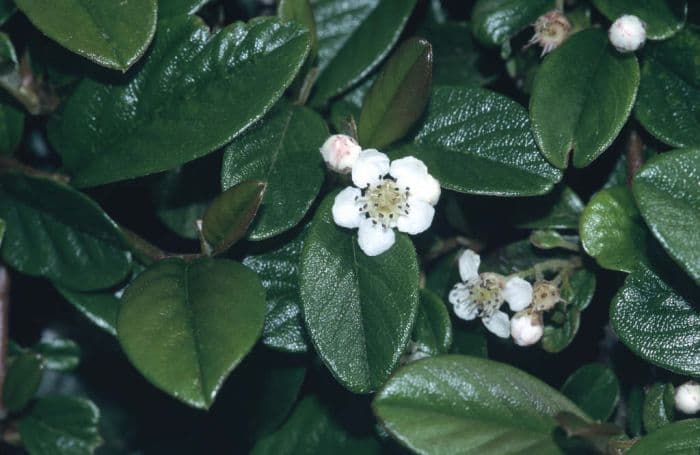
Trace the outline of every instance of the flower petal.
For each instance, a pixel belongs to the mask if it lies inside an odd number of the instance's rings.
[[[491,316],[487,318],[486,317],[482,318],[482,322],[489,331],[498,336],[502,338],[510,338],[510,321],[507,314],[501,311],[498,311]]]
[[[357,228],[364,217],[356,203],[356,198],[361,196],[361,192],[358,188],[352,187],[347,187],[336,195],[332,209],[332,215],[336,224],[342,227],[349,228]]]
[[[453,306],[454,313],[460,318],[467,321],[472,320],[478,315],[478,307],[471,299],[471,292],[465,283],[457,283],[450,292],[448,296],[448,300]]]
[[[463,252],[459,259],[459,272],[461,277],[464,282],[467,282],[478,278],[478,271],[480,264],[480,256],[473,251],[468,249]]]
[[[425,201],[415,198],[409,198],[408,202],[409,208],[408,207],[409,214],[400,216],[397,221],[397,228],[401,231],[411,235],[415,235],[423,232],[429,228],[432,222],[435,212],[434,207]]]
[[[502,293],[503,297],[512,311],[517,312],[522,310],[528,306],[533,301],[533,287],[529,282],[519,277],[513,277],[508,280],[505,285]]]
[[[360,188],[365,188],[370,184],[374,184],[378,183],[380,179],[388,173],[390,168],[390,161],[387,155],[374,149],[368,149],[362,151],[355,162],[352,169],[352,179],[354,184]]]
[[[409,188],[411,196],[416,197],[434,205],[438,202],[441,193],[441,189],[438,181],[428,173],[428,169],[422,161],[412,156],[394,160],[391,164],[390,174],[395,178],[399,187],[403,189]]]
[[[365,218],[360,221],[358,235],[358,243],[363,252],[369,256],[377,256],[390,249],[395,242],[395,234],[393,230],[389,228],[385,228],[369,219]]]
[[[427,166],[420,160],[412,156],[408,156],[403,158],[392,161],[390,168],[390,173],[395,179],[404,178],[420,178],[428,174]]]

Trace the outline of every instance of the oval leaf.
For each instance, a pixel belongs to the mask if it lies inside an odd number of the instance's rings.
[[[421,289],[418,310],[412,338],[417,346],[419,351],[433,356],[446,353],[449,351],[452,344],[452,326],[449,313],[445,304],[435,293],[426,289]]]
[[[228,260],[203,259],[190,263],[174,258],[159,262],[138,276],[124,293],[118,319],[118,338],[129,359],[153,384],[184,402],[196,407],[209,408],[224,379],[249,351],[258,339],[262,328],[265,308],[264,291],[257,276],[241,264]]]
[[[184,16],[161,22],[148,61],[137,70],[114,80],[85,79],[76,89],[60,115],[49,123],[49,138],[63,158],[64,164],[73,176],[73,183],[78,186],[92,186],[144,175],[168,169],[207,154],[230,141],[270,109],[294,78],[308,52],[308,34],[292,23],[282,23],[270,18],[255,19],[246,24],[237,22],[210,36],[208,27],[197,18]]]
[[[151,0],[101,1],[97,2],[84,0],[14,0],[17,6],[39,30],[52,39],[72,51],[106,67],[125,71],[143,55],[152,39],[156,28],[157,12],[157,1]]]
[[[49,179],[32,177],[10,172],[0,173],[0,216],[7,222],[7,230],[0,252],[4,261],[21,272],[31,275],[46,277],[60,284],[76,290],[93,290],[111,286],[123,279],[131,269],[131,256],[125,249],[123,238],[115,223],[105,214],[97,204],[82,194],[65,185]]]
[[[512,36],[534,23],[537,18],[548,11],[555,8],[555,2],[551,0],[478,0],[472,11],[472,21],[475,37],[485,44],[495,46],[503,44]]]
[[[46,331],[41,341],[35,344],[32,349],[41,356],[42,363],[47,369],[55,371],[67,372],[76,368],[80,362],[81,351],[79,346],[72,340],[58,336],[55,332],[50,331]]]
[[[314,60],[318,52],[318,39],[315,22],[312,9],[309,0],[280,0],[278,4],[278,15],[281,19],[289,21],[294,21],[303,26],[309,31],[311,41],[310,48],[309,60]]]
[[[383,67],[365,98],[360,116],[358,129],[359,141],[363,148],[382,148],[404,137],[424,110],[429,98],[432,75],[432,47],[428,42],[420,38],[412,38],[402,44]]]
[[[26,352],[19,355],[11,362],[2,386],[2,403],[7,411],[13,412],[17,412],[23,409],[30,401],[34,396],[40,384],[43,374],[41,357],[35,353],[30,352]]]
[[[0,98],[0,155],[11,155],[16,149],[21,141],[24,125],[24,113],[6,100],[5,101],[4,96]]]
[[[373,405],[376,414],[386,429],[405,446],[420,454],[478,453],[482,455],[501,455],[528,452],[540,454],[562,454],[553,437],[557,424],[554,418],[557,413],[566,411],[588,420],[584,413],[566,398],[541,381],[511,366],[475,357],[448,355],[418,361],[408,365],[396,373],[374,400]]]
[[[696,454],[700,449],[700,419],[686,419],[668,425],[644,437],[631,448],[627,453],[630,455],[653,455],[666,454],[689,455]]]
[[[351,231],[336,226],[330,214],[335,192],[327,197],[319,208],[306,237],[300,263],[300,291],[306,328],[321,358],[342,385],[354,392],[363,393],[374,391],[385,382],[397,364],[411,334],[418,306],[418,265],[415,251],[411,242],[405,235],[397,235],[397,242],[389,251],[374,257],[366,256],[359,248],[356,235],[351,235]]]
[[[625,14],[629,14],[637,16],[646,24],[647,38],[655,40],[661,40],[669,38],[683,27],[687,14],[687,0],[593,0],[594,6],[610,20],[613,21]]]
[[[642,414],[644,429],[648,434],[674,421],[675,407],[675,393],[673,385],[669,383],[663,384],[657,383],[650,386],[645,392]]]
[[[583,366],[574,372],[566,381],[561,388],[561,392],[579,406],[583,411],[596,420],[605,421],[611,416],[619,400],[620,386],[617,378],[611,369],[601,364],[592,363]]]
[[[570,154],[573,150],[573,166],[585,167],[598,157],[616,138],[631,113],[640,79],[638,63],[634,54],[621,54],[609,45],[607,35],[599,29],[589,29],[573,35],[544,60],[535,78],[530,103],[530,113],[534,133],[541,150],[550,162],[560,169],[566,168]]]
[[[165,19],[182,15],[190,15],[194,14],[206,4],[212,0],[168,0],[159,2],[158,11],[159,20]]]

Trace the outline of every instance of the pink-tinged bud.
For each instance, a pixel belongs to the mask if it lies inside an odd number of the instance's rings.
[[[516,313],[511,320],[511,335],[515,343],[520,346],[529,346],[539,342],[543,335],[544,327],[541,313],[533,313],[526,310]]]
[[[345,174],[350,173],[362,149],[355,140],[349,136],[340,134],[336,134],[329,137],[321,147],[320,152],[329,169],[339,173]]]
[[[678,410],[686,414],[694,414],[700,412],[700,384],[693,381],[689,381],[676,388],[675,397],[675,405]]]
[[[644,43],[646,39],[646,26],[638,17],[631,15],[622,15],[614,22],[609,30],[609,40],[619,52],[633,52],[639,49]]]
[[[565,15],[560,10],[553,10],[539,17],[534,25],[535,35],[530,39],[530,44],[537,44],[542,47],[542,56],[552,51],[564,42],[570,34],[572,27]]]

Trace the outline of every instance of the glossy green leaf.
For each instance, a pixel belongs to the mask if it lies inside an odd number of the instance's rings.
[[[246,24],[238,22],[231,24],[212,36],[202,21],[194,17],[180,17],[161,22],[147,61],[138,70],[118,78],[106,79],[86,79],[77,88],[59,115],[49,123],[49,138],[58,151],[76,186],[92,186],[144,175],[168,169],[207,154],[228,142],[261,117],[271,108],[294,78],[308,52],[308,34],[292,23],[282,23],[270,18],[255,19]]]
[[[43,364],[47,369],[62,372],[67,372],[76,368],[80,362],[81,349],[73,340],[54,335],[48,336],[44,336],[41,341],[35,344],[32,349],[36,353],[40,355]]]
[[[557,425],[554,418],[557,413],[567,411],[588,421],[584,413],[565,397],[541,381],[509,365],[473,357],[449,355],[431,358],[410,364],[398,371],[374,399],[373,409],[387,431],[403,445],[420,454],[478,453],[482,455],[496,454],[501,455],[528,452],[540,454],[554,454],[563,453],[554,440],[553,433]]]
[[[619,186],[600,191],[593,196],[584,210],[579,230],[583,247],[588,254],[594,257],[600,266],[612,270],[631,272],[641,262],[648,262],[647,251],[648,233],[630,190],[625,187]]]
[[[515,34],[534,23],[539,16],[555,8],[555,1],[551,0],[478,0],[473,8],[471,17],[474,35],[484,44],[496,46],[504,43]]]
[[[619,400],[620,386],[617,378],[611,369],[601,364],[592,363],[583,366],[574,372],[566,381],[561,388],[561,392],[570,399],[592,418],[601,421],[606,421],[612,414]]]
[[[161,20],[186,14],[190,15],[194,14],[206,4],[212,0],[160,0],[158,7],[158,18]]]
[[[523,207],[518,214],[517,221],[517,227],[531,229],[579,229],[579,221],[584,205],[580,198],[573,190],[568,187],[562,187],[548,195],[533,199],[528,200],[531,204],[524,205],[521,201],[517,201],[519,207]]]
[[[609,45],[607,34],[598,29],[589,29],[573,35],[544,60],[535,78],[530,103],[530,112],[534,134],[542,152],[552,164],[561,169],[568,167],[569,155],[573,152],[573,165],[580,168],[588,165],[607,149],[617,136],[630,115],[635,99],[640,78],[637,60],[633,54],[621,54]]]
[[[318,62],[320,71],[312,101],[316,105],[322,104],[345,91],[370,73],[386,56],[397,41],[416,4],[416,0],[352,0],[348,1],[328,0],[311,0],[319,41],[319,54]]]
[[[555,249],[560,248],[572,251],[578,251],[578,236],[566,235],[560,233],[554,230],[538,230],[532,232],[530,236],[530,242],[539,249]]]
[[[266,184],[260,181],[250,180],[233,186],[215,198],[205,212],[202,221],[202,233],[205,240],[212,246],[213,254],[219,254],[224,252],[243,237],[254,218],[260,206],[265,190]]]
[[[539,152],[533,138],[527,113],[520,105],[504,96],[479,88],[457,87],[438,87],[433,91],[426,118],[416,135],[413,143],[398,150],[400,155],[413,155],[425,162],[431,174],[437,178],[443,187],[460,192],[505,196],[523,196],[547,193],[561,177],[561,172],[550,165]]]
[[[43,374],[43,366],[41,357],[35,353],[31,352],[26,352],[19,355],[10,363],[3,385],[2,392],[2,402],[5,408],[11,412],[16,412],[22,410],[34,396],[40,384]]]
[[[123,289],[117,291],[107,290],[88,292],[76,291],[60,286],[55,286],[62,296],[93,323],[113,335],[116,335],[116,328],[120,299]]]
[[[700,145],[700,63],[695,58],[700,52],[700,27],[689,25],[671,39],[658,43],[649,44],[645,51],[645,56],[637,105],[635,112],[637,118],[648,131],[661,141],[677,147],[694,146]]]
[[[300,292],[306,328],[320,357],[339,382],[353,392],[364,393],[373,391],[383,384],[396,366],[411,334],[418,307],[418,265],[415,251],[409,237],[397,233],[396,242],[391,249],[380,255],[371,257],[364,254],[357,245],[357,237],[349,230],[338,227],[332,219],[331,208],[336,193],[331,193],[320,206],[305,239],[300,264]]]
[[[195,407],[208,408],[212,403],[224,379],[249,351],[258,339],[263,325],[265,307],[264,292],[259,279],[252,271],[238,263],[228,260],[201,259],[190,263],[177,258],[160,261],[138,276],[129,286],[123,296],[118,319],[118,338],[128,358],[152,383],[166,392]]]
[[[700,209],[700,188],[698,184],[698,175],[700,175],[700,149],[686,149],[663,154],[648,162],[635,176],[633,190],[639,208],[650,229],[668,253],[696,282],[700,283]]]
[[[418,309],[412,337],[418,349],[422,352],[432,356],[447,353],[452,345],[452,325],[449,313],[445,304],[438,296],[431,291],[425,289],[421,289]]]
[[[0,155],[10,155],[16,150],[21,140],[24,126],[24,113],[2,97],[0,103]]]
[[[311,6],[308,0],[280,0],[278,3],[278,15],[281,19],[289,21],[294,21],[303,26],[309,31],[311,41],[309,59],[314,60],[318,52],[318,38],[316,29],[316,25]]]
[[[651,434],[644,437],[633,446],[627,453],[629,455],[657,455],[661,454],[678,455],[692,455],[697,454],[700,449],[700,419],[687,419],[676,422],[658,430]]]
[[[700,377],[700,310],[670,287],[662,278],[648,268],[641,266],[627,277],[623,286],[616,295],[611,306],[610,317],[613,328],[623,343],[639,356],[652,363],[680,374]]]
[[[64,286],[78,290],[94,290],[114,285],[125,277],[131,268],[131,256],[125,249],[123,238],[115,223],[101,209],[95,202],[64,184],[44,178],[31,177],[11,172],[0,173],[0,216],[7,222],[7,231],[0,252],[4,261],[22,273],[46,277]]]
[[[303,232],[283,246],[272,251],[247,256],[242,263],[257,273],[261,280],[266,292],[267,308],[262,337],[263,344],[274,349],[290,352],[304,352],[308,350],[308,344],[304,331],[301,313],[301,304],[299,292],[299,260],[303,244]]]
[[[98,426],[100,415],[98,408],[88,400],[76,397],[55,395],[42,398],[34,404],[28,414],[24,416],[19,420],[17,425],[23,444],[30,455],[90,455],[103,442],[100,436]]]
[[[666,425],[673,422],[675,413],[674,402],[674,397],[675,393],[673,385],[669,383],[657,383],[651,385],[645,392],[642,415],[645,432],[650,433]]]
[[[667,39],[680,30],[685,23],[687,12],[687,0],[593,0],[594,6],[610,20],[613,21],[625,14],[629,14],[637,16],[646,24],[647,39],[658,40]]]
[[[430,94],[432,75],[432,46],[422,38],[411,38],[403,43],[395,52],[383,67],[365,98],[359,120],[358,131],[360,144],[365,148],[382,148],[404,137],[404,136],[423,113]]]
[[[68,49],[105,67],[125,71],[135,63],[146,51],[155,33],[157,16],[157,0],[130,0],[115,2],[109,1],[65,0],[14,0],[17,6],[39,30],[49,37]]]

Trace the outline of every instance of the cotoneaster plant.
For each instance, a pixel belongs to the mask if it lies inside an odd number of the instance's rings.
[[[0,0],[0,453],[37,455],[250,453],[255,454],[617,454],[700,454],[700,3],[683,0],[179,0],[97,1]]]

